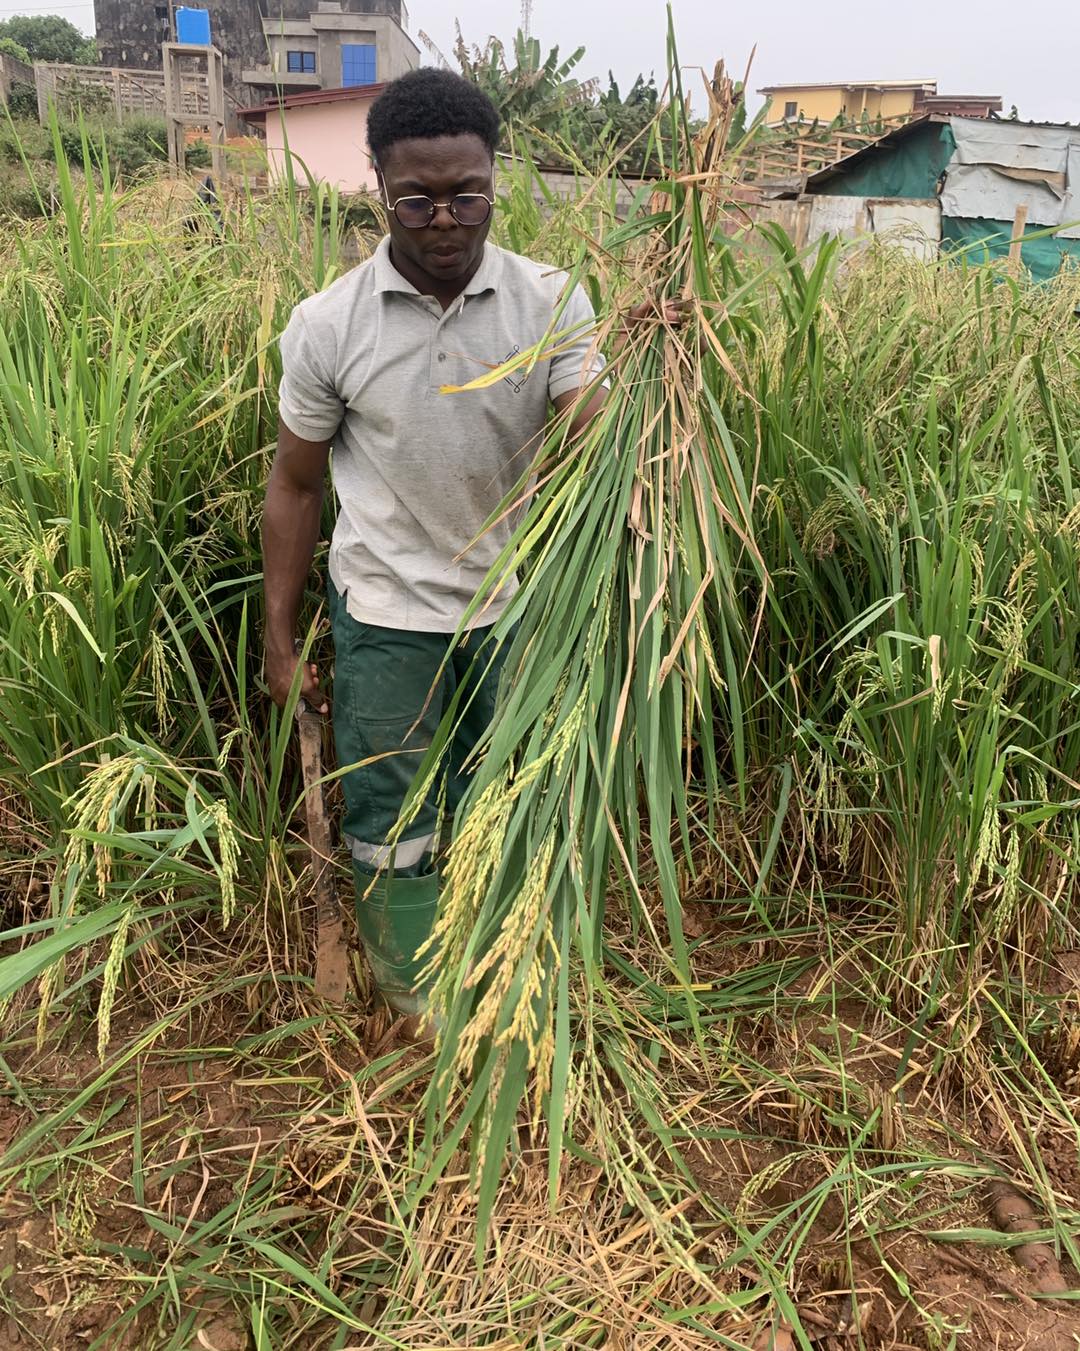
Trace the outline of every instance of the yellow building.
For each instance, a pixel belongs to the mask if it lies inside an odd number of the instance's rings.
[[[882,120],[915,116],[937,93],[937,82],[929,80],[776,85],[758,90],[769,99],[766,121],[771,126],[800,120],[830,123],[841,117],[850,122],[859,122],[864,118]]]

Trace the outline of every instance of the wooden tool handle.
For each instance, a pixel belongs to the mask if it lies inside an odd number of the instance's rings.
[[[331,834],[322,783],[324,720],[302,700],[297,708],[297,716],[305,794],[305,806],[308,842],[311,854],[318,925],[318,937],[315,988],[318,995],[337,1003],[344,1001],[348,983],[348,965],[343,925],[333,883]]]

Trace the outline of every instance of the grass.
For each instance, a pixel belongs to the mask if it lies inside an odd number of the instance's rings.
[[[36,107],[31,117],[18,117],[9,108],[0,119],[0,162],[5,168],[0,190],[0,217],[34,220],[51,215],[60,207],[57,164],[63,158],[74,173],[81,174],[89,162],[96,174],[105,162],[113,178],[123,177],[129,182],[162,170],[167,160],[167,136],[165,120],[142,116],[128,118],[119,124],[107,119],[58,120],[55,129],[38,125]],[[188,169],[210,168],[209,152],[202,141],[188,148]]]
[[[698,153],[684,136],[670,187],[618,224],[609,183],[541,217],[526,164],[503,179],[499,237],[575,270],[610,316],[631,295],[679,291],[692,302],[683,330],[645,326],[617,360],[610,406],[587,440],[550,472],[511,548],[524,574],[510,669],[521,669],[459,822],[446,918],[448,1038],[437,1062],[405,1046],[358,1001],[338,1015],[312,1001],[311,930],[290,723],[260,693],[258,513],[272,444],[277,334],[294,303],[371,245],[346,231],[333,193],[311,215],[294,189],[227,202],[221,230],[186,228],[190,198],[71,175],[58,155],[58,214],[0,234],[0,701],[0,883],[7,917],[0,960],[0,1190],[5,1198],[0,1311],[28,1345],[171,1348],[754,1346],[768,1327],[795,1345],[973,1347],[1072,1332],[1066,1314],[1036,1303],[987,1218],[982,1183],[1006,1175],[1025,1186],[1074,1283],[1079,1202],[1075,938],[1080,676],[1080,277],[1036,289],[999,271],[827,247],[803,260],[780,233],[744,252],[710,199],[676,179]],[[513,958],[470,984],[489,935]]]

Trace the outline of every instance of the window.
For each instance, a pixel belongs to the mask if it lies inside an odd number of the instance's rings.
[[[289,50],[287,54],[287,73],[305,73],[314,74],[316,70],[316,57],[314,52]]]
[[[341,49],[342,55],[342,87],[353,87],[377,83],[376,48],[374,44],[343,44]]]
[[[796,101],[786,101],[784,108],[784,120],[794,120],[798,114],[798,106]]]

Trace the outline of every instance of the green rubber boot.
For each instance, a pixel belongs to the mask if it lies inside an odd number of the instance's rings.
[[[356,884],[356,910],[358,933],[377,986],[390,1007],[405,1015],[420,1016],[426,1013],[431,981],[419,984],[419,975],[432,958],[430,953],[418,959],[417,953],[431,935],[435,920],[438,900],[439,878],[435,872],[419,877],[405,877],[383,872],[376,876],[354,865]]]

